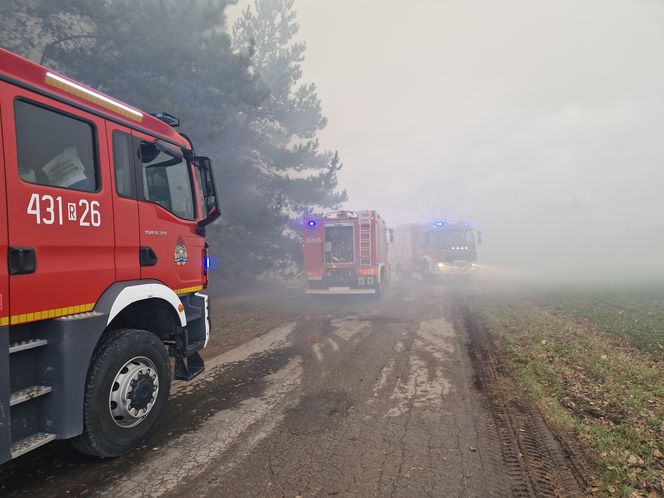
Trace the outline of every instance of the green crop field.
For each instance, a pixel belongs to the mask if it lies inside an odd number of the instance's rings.
[[[581,442],[597,466],[597,493],[622,496],[663,496],[664,489],[664,287],[653,288],[596,290],[547,290],[502,296],[478,294],[471,301],[473,310],[481,316],[494,334],[513,375],[510,380],[534,400],[549,419]]]

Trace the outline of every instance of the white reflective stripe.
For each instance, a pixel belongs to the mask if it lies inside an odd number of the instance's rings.
[[[46,76],[88,95],[99,99],[111,105],[116,106],[121,109],[136,116],[142,118],[144,114],[126,105],[112,99],[100,93],[94,91],[51,72],[47,72]]]
[[[135,302],[147,299],[155,298],[162,299],[170,303],[178,315],[182,326],[186,326],[186,315],[181,301],[172,289],[162,284],[140,284],[124,288],[117,297],[111,309],[107,323],[108,324],[125,308]],[[179,310],[182,306],[182,311]]]
[[[203,313],[204,313],[203,317],[205,325],[206,335],[205,341],[204,348],[207,347],[209,339],[210,333],[210,325],[209,311],[208,296],[204,294],[196,293],[195,296],[199,297],[204,299]]]

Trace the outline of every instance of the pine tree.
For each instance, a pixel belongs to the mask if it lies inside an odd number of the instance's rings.
[[[325,124],[313,85],[295,87],[299,78],[299,62],[294,72],[282,71],[292,82],[283,84],[276,93],[259,74],[251,54],[234,46],[225,26],[225,8],[235,0],[142,0],[138,2],[131,0],[7,0],[0,8],[0,45],[52,68],[149,112],[166,111],[181,118],[183,131],[193,138],[197,151],[212,157],[220,190],[222,218],[208,229],[213,255],[220,256],[222,273],[228,277],[251,277],[270,269],[276,264],[287,264],[296,252],[288,226],[291,219],[312,204],[333,205],[343,200],[346,194],[336,192],[336,174],[341,166],[337,155],[319,152],[315,134]],[[291,57],[302,57],[292,48]],[[279,64],[275,64],[273,74],[277,75]]]
[[[322,113],[321,102],[316,92],[315,84],[302,82],[302,66],[306,45],[294,40],[299,30],[294,9],[294,0],[257,0],[253,9],[248,7],[233,27],[233,46],[249,58],[251,72],[257,76],[269,95],[253,116],[254,128],[261,142],[254,160],[275,177],[275,184],[283,194],[283,200],[286,208],[295,213],[306,212],[311,206],[336,207],[347,198],[345,192],[337,192],[337,174],[342,166],[337,152],[320,151],[317,135],[328,123]]]

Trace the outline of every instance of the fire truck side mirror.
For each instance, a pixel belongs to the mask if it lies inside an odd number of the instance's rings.
[[[202,190],[204,206],[203,206],[206,216],[198,222],[199,227],[203,227],[215,221],[221,214],[219,209],[217,192],[213,169],[209,158],[202,156],[196,156],[191,159],[200,172],[201,185],[198,185]]]
[[[477,243],[478,245],[482,244],[482,233],[478,231],[477,234]]]
[[[393,243],[394,241],[394,229],[390,229],[388,230],[389,234],[389,239],[390,243]]]

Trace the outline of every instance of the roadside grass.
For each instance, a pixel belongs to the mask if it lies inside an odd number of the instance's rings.
[[[544,299],[540,296],[534,298],[476,296],[471,303],[472,310],[482,316],[498,340],[498,344],[513,366],[514,380],[522,390],[539,405],[543,413],[557,424],[578,437],[583,445],[590,449],[599,470],[600,485],[594,490],[614,496],[664,496],[664,357],[659,346],[664,338],[661,324],[664,317],[664,292],[661,301],[646,302],[630,295],[621,301],[617,293],[604,301],[597,294],[591,297],[557,294]],[[645,311],[650,313],[645,320],[639,315]]]

